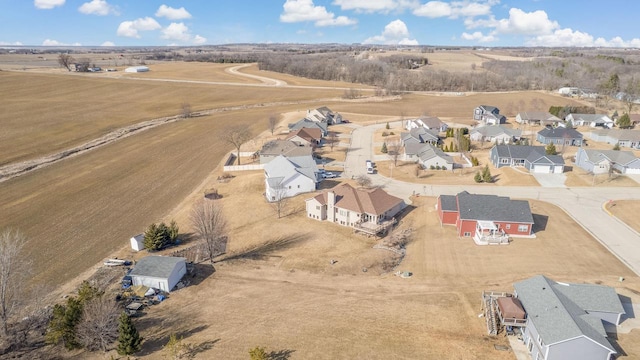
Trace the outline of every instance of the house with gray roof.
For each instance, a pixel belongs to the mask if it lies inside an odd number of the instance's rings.
[[[494,126],[481,126],[474,128],[470,131],[470,138],[472,141],[483,142],[490,142],[498,144],[509,144],[518,141],[522,135],[522,130],[510,128],[500,125],[496,125]]]
[[[595,174],[599,174],[608,173],[612,169],[617,172],[623,174],[640,174],[640,159],[633,154],[633,152],[627,151],[605,150],[601,150],[580,148],[576,154],[576,165],[589,172]]]
[[[430,143],[436,145],[440,142],[438,132],[424,128],[423,126],[418,128],[414,128],[407,132],[401,132],[401,138],[402,144],[405,146],[411,143]]]
[[[477,244],[482,245],[494,243],[508,243],[509,236],[518,237],[532,237],[534,220],[528,202],[523,200],[512,200],[507,197],[493,195],[473,194],[463,191],[454,196],[450,195],[442,195],[437,198],[437,209],[441,225],[452,225],[456,226],[458,237],[472,237]]]
[[[315,109],[311,109],[307,110],[306,118],[312,121],[317,122],[323,122],[329,125],[339,124],[343,122],[342,116],[338,113],[335,113],[327,107],[325,106]]]
[[[612,128],[614,125],[614,121],[605,114],[576,114],[572,113],[566,116],[565,121],[570,122],[575,126],[588,126],[593,128],[597,127],[608,128]]]
[[[621,147],[627,147],[636,149],[640,149],[640,131],[636,130],[624,129],[597,129],[590,132],[590,136],[591,140],[599,142],[603,142],[614,145],[617,144]]]
[[[480,105],[474,109],[473,119],[477,121],[484,125],[498,125],[506,123],[506,117],[498,112],[500,111],[497,107],[488,105]]]
[[[316,162],[311,155],[290,158],[282,155],[281,154],[264,166],[265,182],[265,195],[268,201],[278,201],[284,198],[291,197],[301,193],[315,191],[319,180],[319,173]]]
[[[282,140],[276,139],[265,143],[259,152],[260,156],[260,164],[266,164],[281,155],[291,158],[302,156],[311,156],[313,151],[313,147],[304,145],[292,140]]]
[[[523,340],[533,359],[558,360],[610,360],[616,351],[608,339],[604,324],[605,322],[618,326],[625,312],[618,296],[613,288],[607,286],[556,282],[542,275],[514,283],[515,294],[526,312],[526,324],[523,330]]]
[[[404,161],[413,161],[421,165],[425,169],[437,168],[442,169],[453,170],[455,163],[452,157],[447,154],[443,151],[432,144],[428,143],[413,143],[407,143],[404,148],[405,152],[404,157]]]
[[[565,162],[561,155],[546,155],[545,147],[541,146],[500,145],[495,145],[490,151],[490,159],[493,165],[497,168],[508,166],[513,167],[523,167],[534,173],[563,173]]]
[[[405,127],[409,132],[411,129],[423,127],[427,129],[432,130],[435,132],[444,132],[448,129],[448,125],[440,120],[438,117],[426,116],[415,119],[411,120],[411,119],[406,121]]]
[[[315,128],[320,129],[323,137],[328,136],[328,123],[320,121],[314,121],[304,118],[297,122],[288,124],[288,127],[290,132],[304,128]]]
[[[163,256],[147,256],[137,261],[134,267],[129,274],[133,285],[141,285],[161,290],[166,292],[170,292],[186,273],[186,258],[181,257]]]
[[[583,135],[579,132],[573,128],[567,127],[546,127],[538,132],[536,137],[537,141],[541,143],[546,145],[552,143],[557,146],[581,146],[583,139]]]
[[[563,123],[563,120],[553,115],[548,112],[534,111],[529,111],[525,112],[521,112],[516,115],[516,122],[520,124],[524,124],[538,126],[557,126],[561,123]]]

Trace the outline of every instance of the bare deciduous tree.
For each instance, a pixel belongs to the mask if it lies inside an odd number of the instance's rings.
[[[269,116],[268,120],[268,124],[271,135],[273,135],[277,126],[278,122],[278,120],[277,116],[272,114],[272,115]]]
[[[184,118],[190,118],[192,115],[192,109],[190,103],[186,102],[183,102],[181,105],[181,117]]]
[[[58,62],[60,66],[65,68],[69,71],[71,71],[71,64],[75,61],[73,57],[71,55],[62,53],[58,56]]]
[[[400,141],[399,140],[395,140],[390,142],[387,147],[388,151],[388,155],[390,155],[393,161],[395,167],[396,165],[397,167],[397,162],[401,154],[402,150],[402,145]]]
[[[337,133],[332,131],[333,132],[329,132],[327,139],[329,143],[330,147],[330,150],[333,151],[335,144],[339,141]]]
[[[230,129],[221,135],[222,140],[234,146],[237,152],[238,165],[240,165],[240,150],[241,146],[245,143],[251,138],[251,134],[248,128],[244,127],[235,127]]]
[[[200,199],[194,206],[191,211],[190,218],[193,229],[196,234],[204,244],[212,266],[214,263],[214,257],[222,253],[226,250],[227,238],[227,221],[223,211],[222,207],[218,201]]]
[[[358,186],[363,188],[367,188],[371,187],[372,183],[372,181],[370,177],[365,175],[358,175],[355,179],[356,182]]]
[[[23,250],[26,239],[20,232],[9,229],[4,229],[0,235],[0,331],[4,337],[8,332],[8,323],[17,307],[21,299],[20,295],[23,290],[23,285],[22,280],[27,276],[30,269],[30,263],[23,255]]]
[[[102,350],[104,353],[108,350],[110,345],[113,344],[118,337],[118,318],[120,314],[120,310],[115,301],[108,297],[103,295],[90,300],[84,305],[82,318],[77,327],[77,336],[79,341],[87,350],[92,351]]]
[[[284,186],[280,186],[275,189],[274,190],[273,194],[272,194],[274,198],[271,203],[273,207],[277,214],[278,218],[281,218],[282,214],[286,208],[288,204],[289,198],[287,195],[287,190]]]

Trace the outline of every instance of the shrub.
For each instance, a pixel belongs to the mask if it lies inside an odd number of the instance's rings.
[[[442,166],[441,169],[442,170],[447,170],[447,167],[446,166]]]
[[[395,133],[393,132],[389,132],[389,135],[395,135]]]
[[[435,166],[433,165],[431,165],[430,168],[430,170],[435,170]]]
[[[388,122],[387,122],[385,127],[386,129],[390,129],[390,126]]]
[[[474,176],[474,180],[476,183],[480,183],[484,180],[482,180],[482,176],[479,171],[477,171]]]
[[[438,165],[436,165],[435,168],[436,170],[440,170],[440,166]]]
[[[386,131],[383,131],[382,134],[383,137],[385,137],[389,135]]]
[[[386,142],[384,142],[381,149],[381,152],[385,154],[389,152],[388,151],[387,147]]]

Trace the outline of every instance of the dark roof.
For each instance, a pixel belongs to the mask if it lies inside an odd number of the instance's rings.
[[[318,122],[314,121],[304,118],[295,123],[291,123],[287,125],[290,130],[296,130],[302,128],[320,128],[325,134],[327,131],[327,127],[326,123],[322,122]]]
[[[148,256],[139,260],[129,274],[131,276],[138,276],[160,278],[168,278],[178,263],[182,262],[186,262],[186,258],[181,257],[163,256]]]
[[[584,138],[582,134],[576,130],[572,128],[567,128],[561,127],[551,128],[547,128],[540,130],[537,134],[546,138],[563,138],[580,139]]]
[[[499,114],[499,109],[497,107],[488,105],[480,105],[479,108],[482,108],[484,111],[492,113],[496,109]]]
[[[440,198],[440,202],[441,210],[446,211],[450,211],[457,212],[458,210],[457,201],[456,196],[450,195],[441,195]]]
[[[498,156],[502,158],[506,157],[510,158],[519,159],[527,159],[532,153],[536,153],[540,155],[546,154],[544,146],[533,146],[511,145],[495,145],[494,148],[497,152]]]
[[[457,199],[460,219],[467,220],[499,221],[506,222],[526,223],[533,224],[533,218],[528,201],[521,200],[511,200],[510,198],[493,195],[488,195],[472,194],[465,191],[457,194]]]

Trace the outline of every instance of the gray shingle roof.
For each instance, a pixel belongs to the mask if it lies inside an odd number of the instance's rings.
[[[296,156],[311,155],[313,150],[310,146],[301,146],[289,140],[283,140],[275,139],[277,140],[272,140],[264,144],[260,151],[260,155],[271,156],[277,155]]]
[[[326,123],[324,122],[318,122],[310,120],[305,118],[306,119],[302,119],[295,123],[288,124],[288,128],[291,130],[297,130],[301,128],[319,128],[322,130],[323,134],[326,134],[328,128]]]
[[[464,191],[456,195],[460,214],[460,219],[471,220],[498,221],[534,224],[533,218],[528,201],[521,200],[511,200],[510,198],[493,195],[486,195],[472,194]]]
[[[452,211],[457,212],[458,210],[457,201],[456,196],[450,195],[441,195],[440,198],[441,209],[444,211]]]
[[[160,278],[168,278],[178,263],[186,261],[186,258],[181,257],[161,256],[148,256],[139,260],[131,271],[129,275],[134,276],[140,276]]]
[[[618,141],[640,141],[640,131],[636,130],[622,129],[597,129],[592,131],[594,134],[602,136],[607,136]]]
[[[604,159],[614,162],[618,164],[625,165],[630,163],[637,159],[637,158],[632,152],[628,151],[604,150],[600,150],[588,149],[581,148],[580,150],[584,151],[587,157],[587,161],[594,163],[598,163]]]
[[[494,148],[500,158],[504,158],[521,159],[526,160],[533,164],[547,164],[564,165],[565,163],[561,155],[547,155],[544,146],[533,146],[511,145],[495,145]]]
[[[409,132],[405,132],[401,133],[401,138],[404,142],[409,139],[413,139],[419,141],[417,142],[423,143],[429,141],[438,141],[439,139],[438,133],[430,130],[423,127],[418,127],[420,128],[415,128],[410,130]]]
[[[546,128],[539,131],[537,134],[546,138],[555,138],[582,139],[583,135],[575,129],[571,128],[558,127],[556,128]]]
[[[495,126],[484,126],[475,128],[471,130],[471,134],[478,133],[484,136],[489,137],[494,137],[500,135],[505,134],[512,137],[521,137],[522,131],[518,129],[513,129],[505,127],[500,125]]]
[[[265,165],[264,169],[268,177],[266,178],[282,178],[281,182],[290,178],[298,173],[311,179],[317,182],[317,175],[318,169],[316,164],[311,155],[288,158],[282,155],[280,155]]]
[[[596,285],[590,285],[591,289],[582,285],[558,283],[541,275],[514,284],[517,295],[526,310],[528,319],[534,324],[536,329],[542,338],[545,344],[549,345],[568,340],[581,336],[586,336],[611,351],[616,351],[603,334],[603,327],[601,322],[593,320],[581,306],[576,303],[581,301],[580,299],[590,302],[587,298],[598,297],[604,293],[605,289],[595,289]],[[615,298],[607,296],[605,302],[620,302],[616,294]],[[608,308],[612,308],[613,304],[604,304]]]
[[[454,164],[453,158],[444,152],[440,149],[431,144],[421,144],[422,146],[418,151],[417,155],[422,161],[426,161],[430,159],[438,157],[444,160],[448,164]]]

